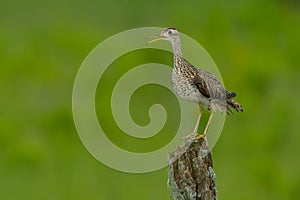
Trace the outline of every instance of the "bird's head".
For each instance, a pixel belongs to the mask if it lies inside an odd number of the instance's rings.
[[[166,28],[159,34],[161,35],[157,36],[152,40],[147,43],[149,44],[159,40],[167,40],[171,42],[171,43],[174,42],[180,38],[180,34],[178,30],[175,28]]]

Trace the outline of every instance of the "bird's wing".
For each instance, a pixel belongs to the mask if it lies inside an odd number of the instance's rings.
[[[206,71],[199,69],[197,69],[197,72],[194,77],[193,82],[198,89],[199,91],[204,97],[214,99],[225,100],[226,98],[226,91],[222,84],[220,83],[214,75]],[[228,94],[229,97],[234,97],[235,93],[231,93],[233,94]]]
[[[198,74],[196,74],[192,80],[192,82],[197,88],[202,95],[207,98],[210,98],[211,94],[210,96],[210,92],[207,84],[205,81],[205,79],[204,79]]]
[[[192,83],[196,86],[199,91],[204,97],[209,98],[224,100],[226,99],[226,91],[222,84],[220,83],[214,75],[206,71],[199,68],[197,68],[192,65],[187,61],[186,60],[186,64],[194,71],[194,76],[192,80]],[[231,94],[234,96],[234,93]]]
[[[210,96],[209,86],[206,82],[204,77],[202,75],[209,72],[205,72],[205,71],[195,67],[190,63],[186,60],[184,58],[183,62],[183,65],[192,72],[193,78],[190,79],[192,84],[196,86],[196,87],[203,96],[207,98],[210,98],[211,94]]]

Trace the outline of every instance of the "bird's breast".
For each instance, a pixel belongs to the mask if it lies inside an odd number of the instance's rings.
[[[182,98],[189,101],[197,103],[201,103],[208,106],[209,104],[209,99],[205,98],[199,91],[196,86],[192,83],[193,76],[194,75],[185,73],[179,69],[174,68],[173,72],[172,73],[172,82],[173,90]]]

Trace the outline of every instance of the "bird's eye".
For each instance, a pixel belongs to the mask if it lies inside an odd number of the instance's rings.
[[[168,34],[171,35],[172,33],[172,31],[168,31]]]

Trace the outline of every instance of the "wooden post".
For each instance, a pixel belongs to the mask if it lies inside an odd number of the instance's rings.
[[[169,153],[169,157],[168,159],[169,163],[168,172],[169,178],[168,183],[170,188],[171,196],[173,200],[217,200],[216,180],[216,176],[213,169],[212,159],[212,155],[208,147],[206,139],[193,140],[193,135],[185,140],[183,146],[177,147],[173,152]]]

